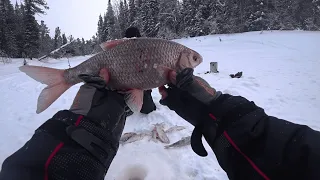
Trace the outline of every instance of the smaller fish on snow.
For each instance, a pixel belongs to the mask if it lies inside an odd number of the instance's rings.
[[[119,142],[122,143],[120,142],[125,142],[126,141],[133,136],[137,134],[138,133],[130,132],[128,133],[124,133],[121,137]]]
[[[120,144],[123,145],[129,143],[130,143],[141,140],[145,137],[149,135],[147,133],[143,133],[139,134],[132,132],[129,133],[125,133],[120,139]]]
[[[165,131],[165,133],[170,133],[180,131],[185,129],[185,127],[183,126],[174,126]]]
[[[163,125],[159,124],[156,124],[155,126],[155,130],[157,134],[157,138],[163,143],[169,144],[170,142],[170,141],[165,132],[163,128]]]
[[[165,149],[174,148],[176,148],[186,146],[191,144],[191,136],[186,137],[180,138],[182,139],[170,145],[164,146]]]
[[[154,127],[151,132],[151,138],[148,140],[151,141],[152,139],[153,142],[157,142],[157,132],[155,127]]]

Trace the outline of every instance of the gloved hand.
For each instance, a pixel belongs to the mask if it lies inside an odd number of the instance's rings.
[[[200,77],[196,76],[193,75],[194,70],[191,68],[187,68],[183,70],[178,74],[175,73],[177,72],[171,71],[169,74],[169,78],[174,85],[181,90],[187,92],[192,96],[197,99],[201,102],[207,105],[208,105],[214,100],[218,98],[221,93],[222,92],[218,92],[208,84],[205,80]]]
[[[124,95],[120,94],[115,91],[110,91],[105,88],[109,78],[107,71],[105,69],[101,69],[100,76],[84,75],[78,76],[86,83],[81,86],[76,96],[70,109],[70,111],[76,114],[83,115],[86,121],[80,121],[80,126],[82,126],[88,131],[100,139],[105,143],[111,145],[111,149],[113,149],[114,155],[117,150],[119,145],[119,141],[124,128],[126,116],[127,116],[126,111],[129,110],[124,100]],[[113,156],[113,153],[110,153],[109,156]]]
[[[110,91],[105,89],[106,85],[109,81],[109,77],[107,72],[105,69],[101,69],[100,76],[84,75],[80,75],[79,78],[83,80],[85,84],[81,86],[76,96],[70,109],[70,111],[76,114],[80,114],[85,116],[95,121],[96,121],[104,127],[109,128],[107,129],[113,131],[118,127],[115,127],[118,123],[119,118],[124,114],[126,107],[123,95],[118,93],[115,91]]]
[[[193,75],[193,69],[189,68],[182,70],[178,75],[173,71],[169,73],[169,79],[173,83],[169,85],[169,88],[161,87],[159,89],[162,99],[160,100],[160,104],[168,106],[168,107],[190,123],[195,126],[194,130],[191,137],[191,144],[192,148],[198,155],[203,156],[208,155],[203,146],[201,138],[203,134],[208,142],[213,142],[215,138],[216,134],[217,125],[218,121],[216,122],[209,116],[210,112],[209,105],[213,102],[217,100],[221,94],[221,92],[218,92],[207,83],[206,81],[199,77]]]
[[[105,89],[106,85],[109,81],[109,77],[107,71],[103,68],[100,73],[100,76],[82,75],[78,76],[86,83],[81,86],[76,96],[70,109],[70,111],[76,114],[84,115],[87,118],[99,124],[114,135],[119,140],[124,126],[124,121],[122,118],[125,114],[127,107],[124,100],[124,95],[118,93],[114,91],[110,91]]]

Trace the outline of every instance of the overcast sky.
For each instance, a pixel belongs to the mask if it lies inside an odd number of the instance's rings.
[[[50,35],[53,36],[55,28],[59,26],[63,33],[66,33],[67,37],[72,34],[76,38],[81,38],[90,39],[96,33],[97,29],[97,25],[99,14],[105,13],[107,8],[108,0],[47,0],[48,5],[50,9],[46,11],[48,13],[45,15],[36,15],[36,19],[40,21],[40,20],[44,20],[50,30]],[[11,0],[14,5],[16,1],[19,2],[24,0]]]

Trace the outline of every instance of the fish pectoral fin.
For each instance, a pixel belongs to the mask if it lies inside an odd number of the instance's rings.
[[[131,90],[126,93],[125,97],[125,101],[128,106],[131,110],[131,111],[136,112],[140,112],[142,108],[143,100],[143,96],[144,92],[143,90],[135,89],[133,90]]]
[[[107,49],[111,49],[128,40],[126,39],[121,39],[119,40],[113,40],[104,42],[100,44],[100,46],[103,50],[104,51],[109,50]]]

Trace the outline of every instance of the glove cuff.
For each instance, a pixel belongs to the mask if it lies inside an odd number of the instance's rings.
[[[120,143],[113,138],[112,134],[97,124],[88,119],[84,116],[75,114],[69,111],[65,110],[57,113],[49,120],[38,128],[37,131],[45,131],[66,144],[72,147],[81,147],[87,150],[99,161],[107,168],[116,154],[119,144]],[[97,151],[97,146],[99,148]],[[91,145],[94,144],[95,146]]]
[[[255,105],[255,104],[240,96],[232,96],[228,94],[221,94],[218,98],[210,103],[209,107],[209,111],[211,114],[211,119],[214,119],[218,125],[217,128],[216,136],[218,137],[234,123],[243,117],[252,112],[258,109],[259,109],[259,107]]]

